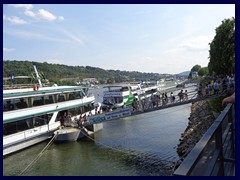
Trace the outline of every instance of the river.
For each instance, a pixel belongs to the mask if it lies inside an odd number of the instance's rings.
[[[90,136],[85,138],[80,141],[76,142],[61,143],[59,144],[53,143],[44,153],[24,174],[27,176],[170,176],[173,170],[174,163],[179,159],[176,150],[181,135],[187,127],[191,104],[180,106],[133,116],[103,123],[103,129]],[[26,149],[3,158],[3,176],[15,175],[19,175],[34,159],[49,142],[45,142],[38,144]]]

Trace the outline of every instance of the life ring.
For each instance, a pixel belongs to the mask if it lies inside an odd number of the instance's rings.
[[[34,91],[38,91],[39,89],[39,87],[36,83],[33,88]]]

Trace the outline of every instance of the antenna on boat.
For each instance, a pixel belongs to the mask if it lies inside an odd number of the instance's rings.
[[[38,82],[40,87],[42,87],[41,79],[38,73],[37,69],[35,65],[33,65],[36,75]]]

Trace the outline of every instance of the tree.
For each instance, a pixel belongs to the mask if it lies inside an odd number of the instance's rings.
[[[199,72],[198,70],[198,75],[202,77],[202,76],[207,75],[208,75],[208,68],[206,67],[202,67],[204,68],[200,68]]]
[[[194,66],[193,66],[189,74],[188,78],[192,78],[193,72],[197,72],[198,73],[201,68],[201,66],[200,65],[196,65]]]
[[[192,72],[196,71],[194,72],[200,72],[198,71],[202,68],[201,67],[200,65],[196,65],[192,67],[194,68],[191,69],[191,73]]]
[[[233,18],[229,18],[231,19],[227,19],[223,20],[221,25],[216,28],[216,34],[214,38],[210,44],[210,50],[209,52],[210,56],[210,60],[208,65],[209,73],[218,75],[225,74],[230,74],[234,73],[235,61],[235,19]]]

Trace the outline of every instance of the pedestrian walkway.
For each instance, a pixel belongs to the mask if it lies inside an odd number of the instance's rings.
[[[180,101],[180,99],[177,99],[175,103],[168,103],[165,105],[157,106],[150,108],[143,109],[139,109],[133,112],[132,115],[140,114],[141,113],[154,111],[163,109],[170,108],[186,104],[191,103],[196,103],[194,102],[210,99],[217,98],[223,96],[225,96],[226,93],[225,92],[221,92],[221,93],[213,95],[203,96],[198,96],[198,93],[195,93],[195,95],[193,95],[191,99],[185,100]]]

